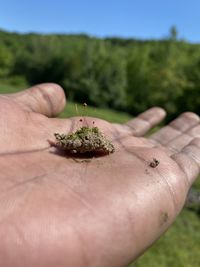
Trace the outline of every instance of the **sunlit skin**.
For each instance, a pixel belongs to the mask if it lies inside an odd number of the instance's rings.
[[[64,93],[58,85],[52,84],[42,84],[17,94],[0,96],[0,241],[0,267],[119,267],[126,266],[141,254],[157,239],[161,236],[172,223],[182,208],[189,188],[199,174],[200,160],[200,121],[198,115],[188,112],[183,114],[170,124],[164,127],[148,138],[141,137],[151,128],[162,120],[165,116],[165,112],[159,108],[153,108],[141,114],[136,118],[123,125],[109,123],[103,120],[87,117],[83,119],[79,117],[68,119],[50,118],[55,116],[64,108],[65,102]],[[85,161],[76,161],[51,145],[54,140],[54,133],[70,133],[83,126],[93,127],[94,123],[115,146],[115,152],[106,156],[95,157]],[[151,162],[159,163],[152,167]]]

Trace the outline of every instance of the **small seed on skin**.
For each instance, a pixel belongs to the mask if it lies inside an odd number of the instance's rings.
[[[162,227],[166,224],[167,224],[168,220],[169,220],[169,216],[168,212],[162,211],[161,212],[161,213],[159,217],[159,226]]]
[[[155,158],[153,158],[153,159],[149,164],[150,167],[155,168],[159,165],[160,162]]]

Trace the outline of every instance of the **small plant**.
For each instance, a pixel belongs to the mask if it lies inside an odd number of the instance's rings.
[[[112,143],[103,135],[97,127],[81,127],[81,128],[76,131],[76,132],[69,134],[68,135],[64,134],[55,133],[56,143],[55,142],[56,147],[60,148],[67,151],[72,154],[76,154],[77,153],[81,154],[89,152],[101,152],[106,154],[113,153],[114,151],[114,147]]]
[[[73,154],[79,154],[90,153],[90,152],[94,153],[98,153],[109,154],[114,152],[114,147],[112,143],[102,134],[98,127],[89,127],[83,126],[76,131],[76,132],[68,134],[63,134],[55,133],[54,135],[56,139],[56,143],[54,145],[60,149],[65,150],[70,153]],[[84,112],[85,113],[86,113],[87,105],[86,103],[83,104]],[[75,105],[77,115],[79,115],[79,113],[77,105]],[[82,118],[78,121],[83,122]],[[85,118],[83,117],[85,122],[86,122]],[[93,120],[93,124],[95,123]]]

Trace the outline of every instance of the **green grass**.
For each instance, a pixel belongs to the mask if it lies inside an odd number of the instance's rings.
[[[131,116],[126,113],[113,111],[114,110],[97,108],[87,106],[86,110],[81,104],[77,104],[78,112],[77,111],[75,105],[75,103],[68,102],[64,110],[59,116],[59,117],[64,118],[64,117],[81,116],[88,116],[100,118],[111,122],[123,123],[131,119]]]
[[[195,213],[191,211],[187,210],[183,210],[173,225],[160,240],[144,254],[135,264],[132,264],[128,267],[199,267],[200,265],[200,217]]]
[[[184,209],[175,222],[161,239],[154,244],[142,257],[140,257],[136,263],[130,265],[129,267],[200,267],[200,218],[197,213],[191,210]],[[90,116],[99,117],[106,120],[116,122],[122,123],[130,119],[129,115],[125,113],[117,112],[107,109],[103,109],[88,107],[85,112],[82,105],[78,105],[79,115],[84,116]],[[77,115],[76,109],[74,103],[67,103],[66,107],[59,117],[69,117]],[[10,93],[17,92],[21,89],[12,86],[0,84],[0,93]],[[200,177],[195,184],[195,187],[200,190]]]
[[[20,91],[24,88],[12,86],[7,84],[4,84],[0,83],[0,94],[2,94],[15,93]]]

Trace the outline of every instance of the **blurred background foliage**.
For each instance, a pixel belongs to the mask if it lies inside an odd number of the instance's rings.
[[[83,103],[84,102],[97,107],[109,107],[118,110],[125,111],[133,115],[155,105],[161,106],[167,110],[171,119],[179,113],[185,110],[189,110],[199,113],[200,99],[200,45],[194,44],[190,44],[182,40],[177,40],[177,32],[175,27],[172,27],[168,37],[159,41],[142,41],[131,39],[110,38],[104,39],[96,38],[85,35],[57,35],[51,34],[47,35],[37,34],[23,34],[11,33],[1,30],[0,33],[0,82],[18,86],[30,85],[43,82],[55,82],[60,84],[64,89],[69,100]]]

